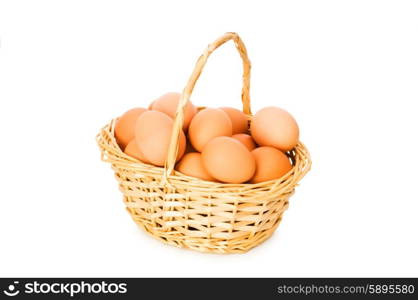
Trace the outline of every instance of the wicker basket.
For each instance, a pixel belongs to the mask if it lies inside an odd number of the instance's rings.
[[[180,247],[188,248],[204,252],[231,253],[245,252],[258,245],[271,236],[279,224],[288,205],[288,199],[292,195],[297,184],[310,169],[311,163],[308,151],[301,142],[287,154],[291,159],[293,167],[283,178],[255,184],[225,184],[206,181],[184,175],[174,170],[175,162],[178,146],[178,139],[183,122],[184,110],[197,80],[210,54],[221,45],[232,39],[243,61],[243,87],[242,92],[243,112],[247,114],[251,123],[251,117],[249,92],[250,82],[250,64],[245,46],[237,33],[226,33],[210,45],[198,60],[194,70],[183,92],[175,118],[167,160],[164,168],[143,163],[123,153],[114,138],[115,119],[103,128],[97,136],[97,141],[101,151],[102,160],[111,163],[128,211],[135,222],[148,233],[166,243]]]

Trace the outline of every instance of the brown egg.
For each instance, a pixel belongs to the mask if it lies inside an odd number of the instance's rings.
[[[208,142],[204,148],[202,154],[202,161],[205,168],[211,176],[222,182],[229,183],[242,183],[248,181],[253,177],[256,168],[255,159],[251,153],[242,143],[231,137],[217,137]]]
[[[299,128],[294,118],[285,110],[275,107],[266,107],[257,112],[254,116],[251,123],[251,135],[258,144],[262,146],[273,146],[283,151],[287,151],[293,149],[299,141]]]
[[[126,154],[139,160],[145,163],[149,163],[149,162],[142,153],[139,149],[135,140],[136,139],[134,139],[129,142],[124,151],[125,153]]]
[[[172,132],[173,120],[164,113],[157,111],[147,111],[140,115],[140,116],[137,120],[135,127],[135,139],[138,147],[148,161],[157,166],[163,166],[167,157],[168,148]],[[177,158],[178,161],[184,154],[186,143],[186,139],[182,130],[180,133],[179,148]]]
[[[176,170],[186,175],[198,178],[209,181],[215,181],[215,179],[207,172],[202,163],[201,156],[201,154],[197,152],[192,152],[184,155],[182,159],[180,160],[176,166]]]
[[[174,119],[177,109],[181,94],[171,92],[164,95],[154,101],[151,105],[153,110],[159,111],[164,113]],[[189,101],[186,107],[184,116],[183,129],[186,132],[188,128],[192,119],[197,112],[197,108]]]
[[[143,108],[135,108],[130,110],[129,110],[122,115],[118,120],[115,125],[115,135],[116,139],[122,150],[126,147],[129,142],[134,138],[135,124],[137,119],[142,113],[147,110]]]
[[[288,157],[282,152],[277,149],[272,147],[264,146],[256,149],[251,152],[255,158],[256,164],[256,170],[254,175],[252,179],[251,178],[251,183],[257,183],[280,178],[292,169],[292,166]]]
[[[248,132],[248,117],[241,111],[237,109],[230,107],[223,107],[219,108],[221,109],[227,113],[232,122],[233,132],[233,134],[244,133]]]
[[[211,140],[216,137],[221,136],[232,136],[232,123],[229,117],[223,110],[219,109],[210,108],[206,108],[198,112],[192,120],[189,129],[189,137],[190,141],[193,146],[197,151],[201,152],[206,144]]]
[[[249,151],[251,151],[256,148],[255,142],[254,141],[250,135],[242,133],[238,134],[236,134],[231,137],[239,141],[245,146],[247,147]]]

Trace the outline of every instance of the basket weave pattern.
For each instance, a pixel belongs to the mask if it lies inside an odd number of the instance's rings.
[[[209,55],[218,47],[229,40],[233,40],[243,60],[244,69],[242,98],[243,104],[243,112],[247,114],[250,122],[251,118],[249,91],[250,65],[245,47],[238,35],[234,33],[227,33],[210,45],[199,59],[186,87],[183,92],[174,122],[171,142],[165,167],[163,168],[145,164],[123,153],[115,140],[114,133],[115,119],[102,128],[96,139],[101,151],[102,160],[110,163],[117,179],[127,209],[134,221],[148,233],[166,243],[180,247],[188,248],[204,252],[231,253],[245,252],[266,240],[278,226],[288,205],[288,201],[298,183],[310,169],[311,162],[308,150],[301,142],[291,151],[287,153],[292,162],[293,168],[282,178],[256,184],[228,184],[205,181],[197,178],[187,176],[174,170],[175,161],[178,145],[178,137],[183,123],[184,109]]]

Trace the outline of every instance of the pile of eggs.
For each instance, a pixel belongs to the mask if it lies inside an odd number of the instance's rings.
[[[299,128],[294,118],[285,110],[275,107],[267,107],[260,110],[252,117],[250,128],[247,115],[237,109],[229,107],[197,109],[189,100],[185,110],[183,129],[180,133],[177,161],[175,169],[183,174],[208,181],[227,183],[258,183],[280,178],[291,170],[292,166],[288,157],[285,153],[295,147],[299,139]],[[167,155],[175,115],[181,94],[176,93],[167,93],[151,103],[148,109],[142,108],[135,108],[128,111],[119,118],[115,125],[115,137],[120,147],[126,154],[139,160],[144,163],[159,166],[164,166]]]

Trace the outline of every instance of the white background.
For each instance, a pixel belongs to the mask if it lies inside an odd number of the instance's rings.
[[[0,161],[0,276],[418,276],[417,242],[418,178],[418,2],[409,1],[210,1],[0,1],[0,124],[1,136]],[[310,149],[313,161],[312,170],[301,183],[278,230],[270,240],[244,255],[225,255],[203,254],[164,245],[148,236],[137,227],[126,212],[110,166],[100,161],[95,135],[112,118],[135,106],[147,106],[150,101],[168,91],[181,91],[198,57],[207,45],[226,31],[237,31],[246,44],[253,66],[251,95],[253,112],[269,104],[283,107],[292,113],[299,122],[302,140]],[[239,107],[241,67],[239,58],[232,44],[227,44],[213,55],[195,90],[193,100],[196,105]]]

